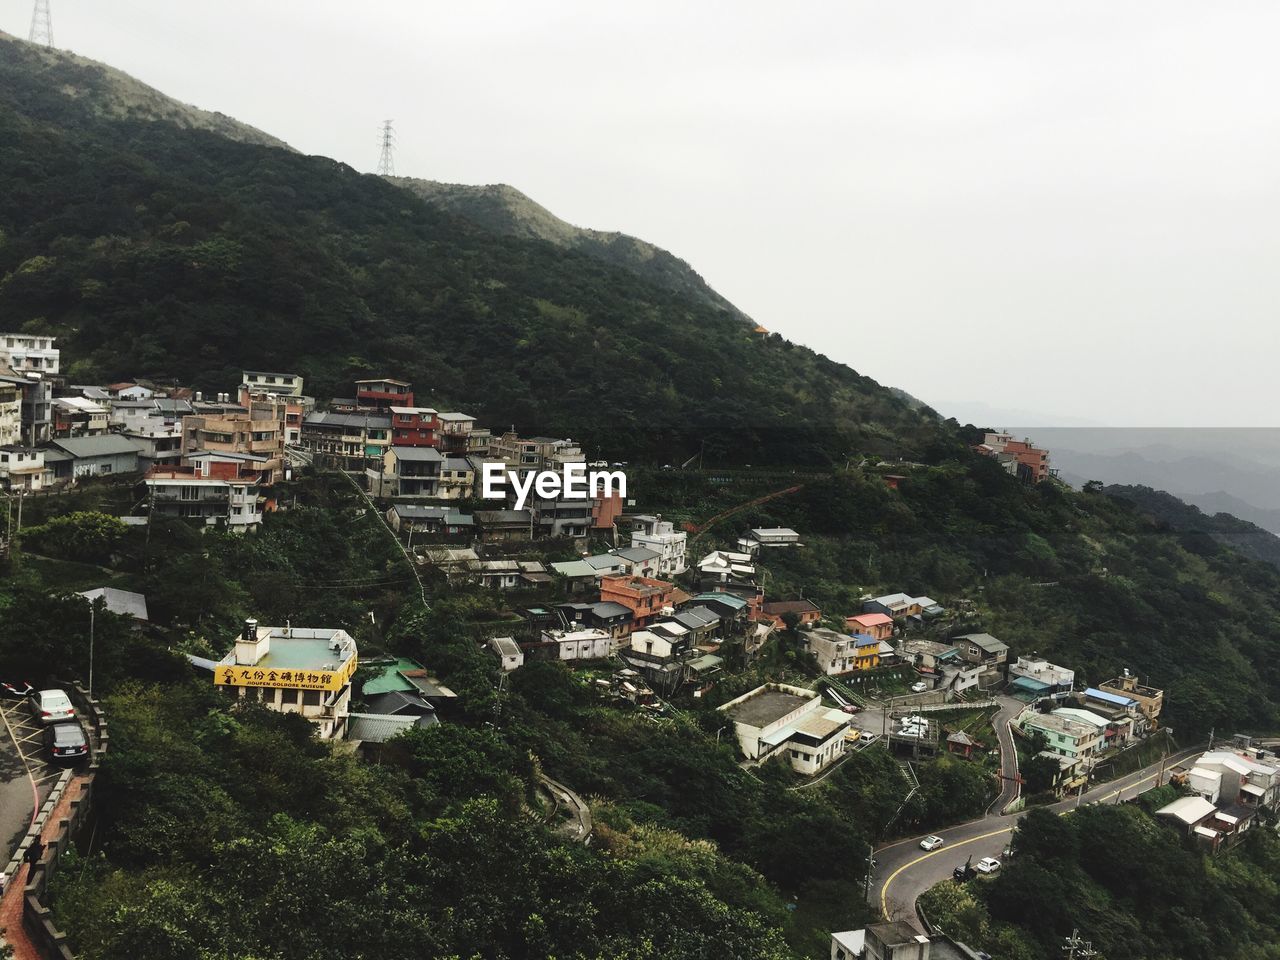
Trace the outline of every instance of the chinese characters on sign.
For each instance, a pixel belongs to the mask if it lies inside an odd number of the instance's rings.
[[[356,660],[354,656],[344,667],[337,670],[273,669],[254,666],[226,665],[218,664],[215,669],[215,684],[228,685],[335,691],[341,689],[350,679],[356,669]]]

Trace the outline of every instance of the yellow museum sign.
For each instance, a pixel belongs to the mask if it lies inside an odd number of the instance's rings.
[[[214,678],[217,685],[249,686],[292,689],[337,691],[349,682],[357,668],[357,658],[353,657],[338,670],[274,669],[255,666],[227,665],[219,664],[215,667]]]

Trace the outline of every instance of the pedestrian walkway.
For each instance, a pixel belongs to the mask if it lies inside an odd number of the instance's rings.
[[[24,892],[30,868],[25,862],[13,877],[7,877],[0,904],[0,945],[7,945],[13,950],[13,960],[44,960],[44,956],[27,934],[22,922]],[[88,776],[84,774],[78,774],[70,782],[45,823],[40,837],[46,846],[46,857],[48,843],[56,834],[59,822],[70,815],[71,801],[79,796]]]

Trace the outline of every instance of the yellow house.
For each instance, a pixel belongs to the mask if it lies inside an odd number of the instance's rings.
[[[880,660],[880,641],[866,634],[854,634],[855,646],[855,659],[854,666],[856,670],[868,670],[879,666]]]
[[[214,684],[239,698],[258,701],[268,708],[283,713],[298,713],[316,725],[320,739],[339,739],[345,735],[351,694],[351,681],[358,663],[356,643],[344,630],[259,626],[256,620],[248,619],[231,651],[214,665]]]

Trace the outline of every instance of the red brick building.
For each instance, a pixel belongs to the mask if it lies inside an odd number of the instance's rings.
[[[438,414],[434,409],[408,406],[391,406],[392,445],[414,447],[438,447],[440,443]]]
[[[608,576],[601,579],[601,602],[615,602],[632,611],[634,629],[640,629],[646,626],[667,607],[674,605],[674,585],[668,582],[637,576]]]

